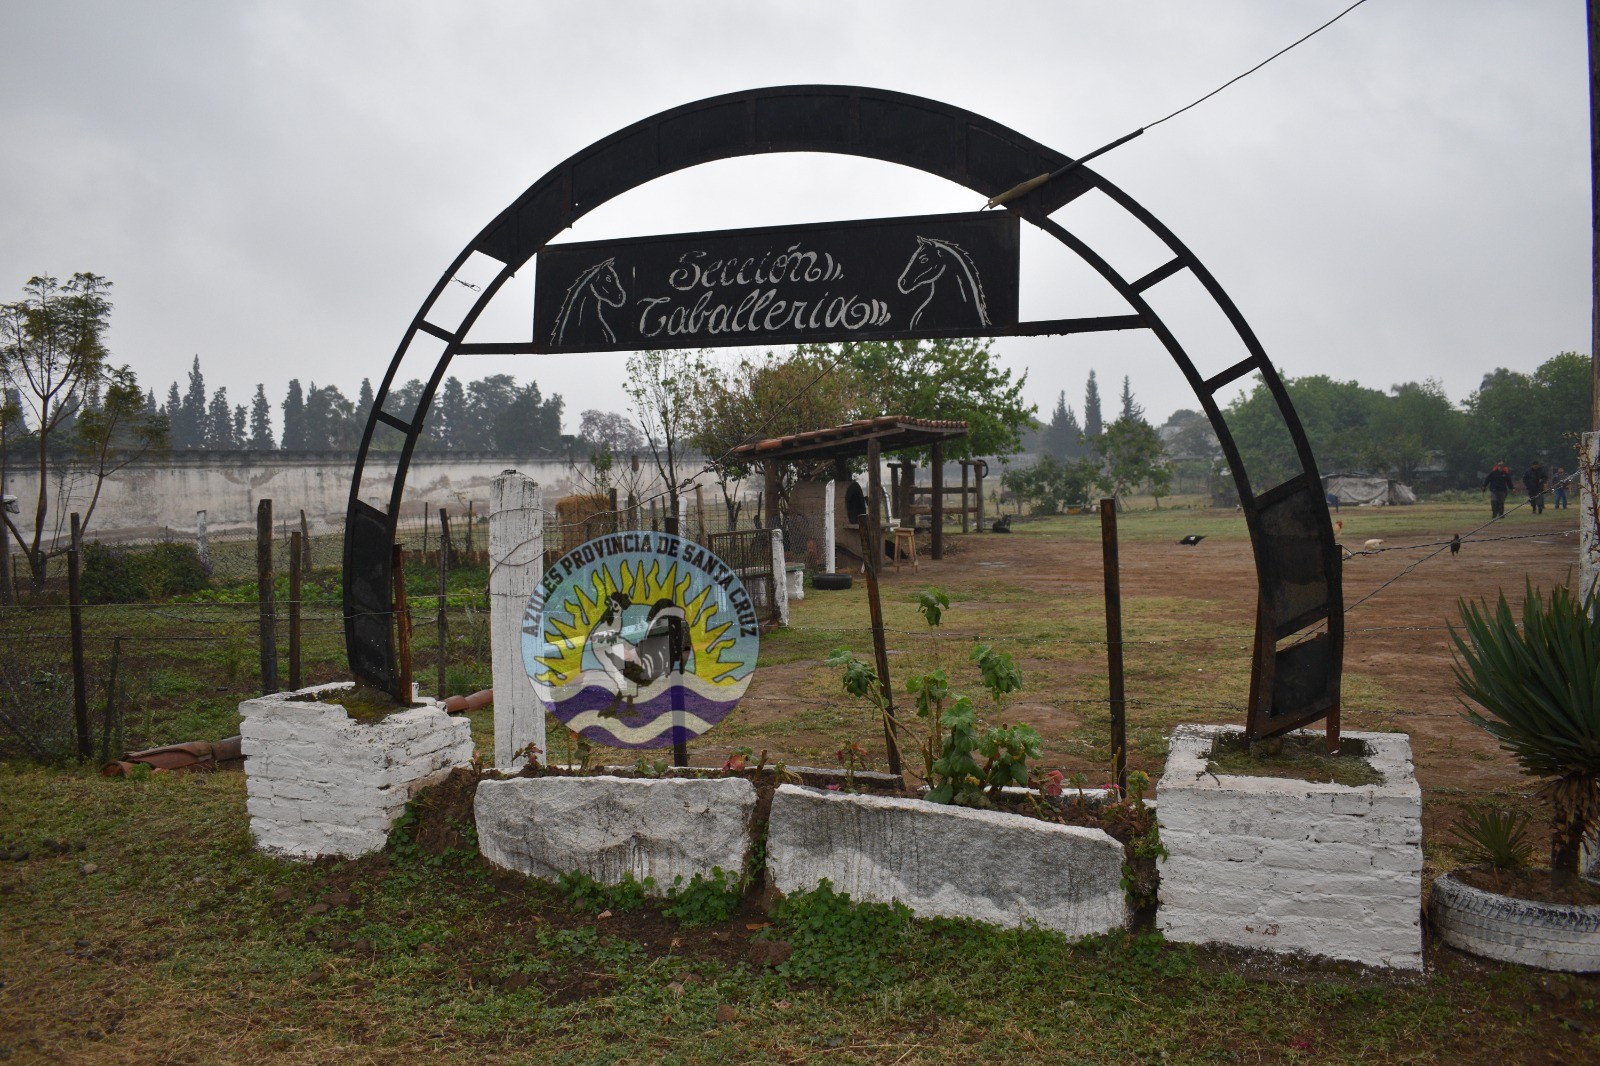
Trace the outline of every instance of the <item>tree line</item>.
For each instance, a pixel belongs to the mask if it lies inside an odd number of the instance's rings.
[[[311,451],[351,450],[358,446],[373,406],[374,392],[370,379],[363,379],[355,399],[348,397],[336,386],[290,380],[279,407],[281,432],[275,438],[271,406],[263,385],[257,384],[250,407],[230,404],[225,387],[208,394],[199,358],[195,356],[184,391],[173,381],[164,404],[157,404],[153,390],[145,396],[146,415],[165,421],[172,450]],[[570,439],[562,435],[563,398],[558,394],[546,398],[535,381],[520,386],[512,376],[499,374],[464,383],[454,375],[446,379],[433,400],[423,433],[416,444],[417,452],[468,452],[497,451],[524,454],[563,452]],[[386,404],[387,411],[408,419],[417,407],[425,383],[414,379],[394,389]],[[377,438],[372,446],[378,450],[397,450],[400,441]]]
[[[1284,383],[1322,473],[1359,471],[1392,476],[1406,483],[1425,480],[1440,488],[1476,488],[1495,461],[1503,459],[1519,471],[1538,459],[1549,469],[1575,470],[1580,434],[1589,428],[1591,376],[1590,357],[1576,352],[1561,352],[1528,373],[1501,368],[1484,375],[1478,388],[1460,403],[1452,403],[1437,380],[1396,384],[1386,392],[1321,375],[1287,379]],[[1254,482],[1274,485],[1298,470],[1285,428],[1266,387],[1258,381],[1251,391],[1233,401],[1223,413]]]
[[[1104,417],[1096,372],[1091,368],[1086,382],[1082,423],[1062,391],[1049,421],[1038,425],[1025,441],[1037,457],[1032,464],[1006,471],[1001,484],[1021,499],[1031,501],[1041,513],[1055,513],[1065,506],[1081,505],[1098,489],[1119,500],[1140,488],[1153,494],[1157,503],[1172,490],[1174,466],[1160,432],[1146,420],[1143,405],[1137,402],[1128,376],[1124,376],[1117,417],[1108,423]]]

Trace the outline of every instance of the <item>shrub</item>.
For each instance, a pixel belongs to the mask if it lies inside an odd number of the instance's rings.
[[[157,543],[145,549],[113,547],[92,540],[84,546],[82,589],[84,602],[99,603],[148,602],[196,592],[209,587],[209,575],[193,545],[174,542]]]
[[[1561,585],[1545,597],[1527,583],[1520,627],[1502,591],[1495,607],[1461,601],[1462,631],[1450,630],[1459,657],[1453,669],[1461,693],[1484,709],[1482,713],[1468,706],[1466,718],[1495,737],[1530,776],[1553,778],[1540,792],[1552,810],[1551,868],[1560,876],[1577,876],[1582,837],[1600,821],[1600,625],[1593,592],[1581,600]]]

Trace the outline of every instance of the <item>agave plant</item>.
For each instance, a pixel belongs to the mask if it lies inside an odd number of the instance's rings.
[[[1558,877],[1577,876],[1582,838],[1600,822],[1600,619],[1596,619],[1594,592],[1580,601],[1564,586],[1555,587],[1546,599],[1528,583],[1520,628],[1502,591],[1496,605],[1460,603],[1462,631],[1450,630],[1459,657],[1453,669],[1461,693],[1482,708],[1481,712],[1468,704],[1466,718],[1495,737],[1531,776],[1553,779],[1540,792],[1552,809],[1551,868]]]

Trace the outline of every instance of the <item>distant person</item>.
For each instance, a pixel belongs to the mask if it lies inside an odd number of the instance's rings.
[[[1535,514],[1542,514],[1544,510],[1544,497],[1548,484],[1547,475],[1539,461],[1535,460],[1522,477],[1523,485],[1527,495],[1531,511]]]
[[[1483,489],[1489,493],[1491,501],[1491,512],[1492,518],[1504,517],[1504,506],[1506,497],[1513,488],[1513,481],[1509,468],[1502,458],[1495,464],[1483,483]]]
[[[1552,475],[1554,498],[1554,508],[1559,509],[1566,509],[1568,505],[1568,488],[1569,476],[1564,467],[1558,466]]]

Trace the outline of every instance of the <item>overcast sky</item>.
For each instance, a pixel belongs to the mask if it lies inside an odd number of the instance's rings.
[[[199,354],[208,385],[246,403],[260,381],[276,408],[291,377],[355,392],[363,376],[379,380],[419,303],[470,237],[546,171],[586,145],[653,112],[725,92],[779,84],[855,84],[922,95],[982,114],[1070,155],[1080,155],[1192,101],[1336,14],[1349,0],[898,2],[343,2],[0,2],[0,298],[14,299],[33,273],[99,272],[115,282],[111,351],[161,396]],[[1284,375],[1325,374],[1379,388],[1434,376],[1460,401],[1496,366],[1529,370],[1560,350],[1588,351],[1591,315],[1587,75],[1583,0],[1374,0],[1243,82],[1092,164],[1176,232],[1230,293]],[[655,182],[588,215],[563,240],[977,209],[982,201],[967,190],[893,165],[832,157],[779,156],[723,162]],[[1060,389],[1081,412],[1084,377],[1094,367],[1110,403],[1126,373],[1154,420],[1195,401],[1169,358],[1143,333],[999,342],[1046,417]],[[623,410],[622,355],[458,359],[451,371],[464,379],[506,371],[565,397],[569,432],[584,408]],[[1023,316],[1118,313],[1116,296],[1045,243],[1024,237]],[[1147,249],[1091,210],[1076,219],[1071,206],[1057,216],[1134,276]],[[526,340],[532,286],[507,289],[472,340]]]

